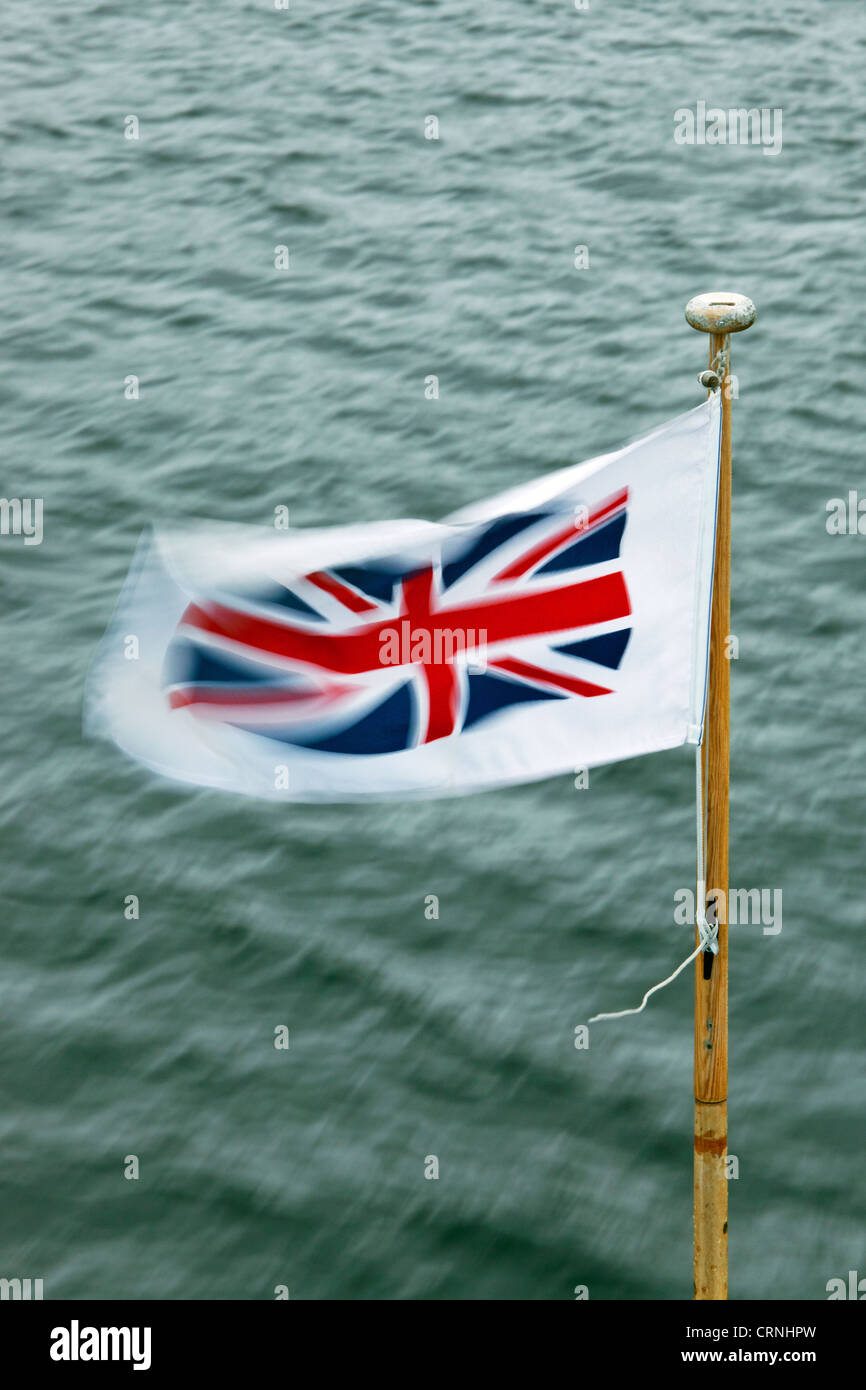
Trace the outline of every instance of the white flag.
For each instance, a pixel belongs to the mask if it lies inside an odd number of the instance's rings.
[[[215,526],[145,536],[90,675],[86,705],[87,732],[107,737],[145,765],[176,779],[255,795],[302,801],[449,795],[550,776],[700,740],[706,691],[720,430],[719,393],[625,449],[544,476],[435,523],[404,521],[277,533],[251,527]]]

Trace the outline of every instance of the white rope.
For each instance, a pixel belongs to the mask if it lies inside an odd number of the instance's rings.
[[[709,924],[706,917],[706,884],[705,880],[706,846],[706,810],[703,781],[702,747],[699,743],[696,747],[696,860],[697,866],[696,923],[700,939],[700,949],[709,950],[714,954],[718,954],[718,923]]]
[[[641,1004],[637,1008],[627,1009],[616,1012],[599,1014],[589,1019],[590,1024],[600,1021],[620,1018],[641,1013],[645,1007],[651,995],[670,984],[697,956],[704,948],[701,942],[695,949],[677,968],[671,975],[648,990],[645,994]]]
[[[697,889],[696,900],[696,923],[700,939],[694,950],[667,978],[650,988],[644,995],[639,1007],[608,1013],[601,1013],[589,1019],[590,1024],[600,1021],[616,1019],[641,1013],[652,995],[670,984],[702,952],[709,950],[715,955],[718,951],[718,923],[710,924],[707,920],[705,910],[706,891],[705,880],[706,847],[705,830],[706,823],[703,785],[702,746],[698,743],[696,750]]]

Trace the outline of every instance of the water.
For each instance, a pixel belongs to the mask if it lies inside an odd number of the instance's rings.
[[[732,1298],[824,1298],[827,1279],[865,1268],[863,1012],[864,538],[827,535],[825,502],[863,484],[862,234],[857,231],[863,11],[857,4],[594,5],[581,15],[564,1],[398,4],[151,3],[80,3],[4,6],[3,299],[0,375],[4,497],[44,497],[44,543],[2,537],[3,911],[0,1142],[3,1199],[2,1276],[44,1277],[46,1298],[266,1299],[283,1283],[295,1299],[568,1299],[584,1283],[594,1300],[691,1296],[691,984],[681,979],[638,1019],[595,1029],[589,1054],[573,1050],[573,1028],[598,1009],[628,1006],[687,953],[688,933],[672,925],[673,895],[694,873],[692,763],[685,749],[599,770],[583,792],[566,779],[446,803],[298,809],[174,787],[80,736],[82,682],[144,524],[203,516],[264,524],[285,504],[295,525],[445,514],[477,497],[621,443],[697,402],[706,345],[681,319],[689,296],[715,286],[749,293],[760,319],[734,346],[735,421],[732,883],[784,890],[783,932],[738,931],[731,954],[731,1258]],[[783,151],[673,144],[674,110],[700,101],[783,109]],[[274,270],[274,246],[289,246],[291,271]],[[140,921],[124,920],[126,895],[140,897]],[[589,246],[590,268],[573,269],[574,245]],[[428,114],[440,118],[439,142],[422,138]],[[440,376],[440,400],[424,400],[427,375]],[[425,1156],[439,1157],[439,1182],[424,1180]],[[140,140],[124,139],[126,115],[139,116]],[[140,377],[140,400],[123,399],[128,375]],[[429,893],[440,896],[439,921],[424,919]],[[272,1046],[277,1026],[290,1027],[289,1051]]]

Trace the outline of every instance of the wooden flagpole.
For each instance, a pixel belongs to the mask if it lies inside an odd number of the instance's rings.
[[[713,594],[712,599],[708,696],[702,754],[705,786],[706,893],[722,890],[725,909],[718,920],[718,955],[705,951],[696,959],[694,1038],[694,1292],[695,1300],[726,1300],[728,1295],[728,1214],[726,1160],[727,1144],[728,944],[727,927],[728,877],[730,689],[730,666],[726,645],[730,630],[731,487],[731,414],[730,335],[748,328],[755,321],[755,306],[743,295],[716,291],[693,298],[686,307],[686,319],[693,328],[710,334],[710,371],[700,379],[711,389],[721,389],[721,450]],[[715,915],[708,909],[711,924]]]

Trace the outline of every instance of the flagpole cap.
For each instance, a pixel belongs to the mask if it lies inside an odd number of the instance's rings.
[[[721,335],[742,331],[751,326],[756,317],[756,309],[751,300],[744,295],[728,292],[708,292],[692,297],[685,309],[686,320],[696,330]]]

